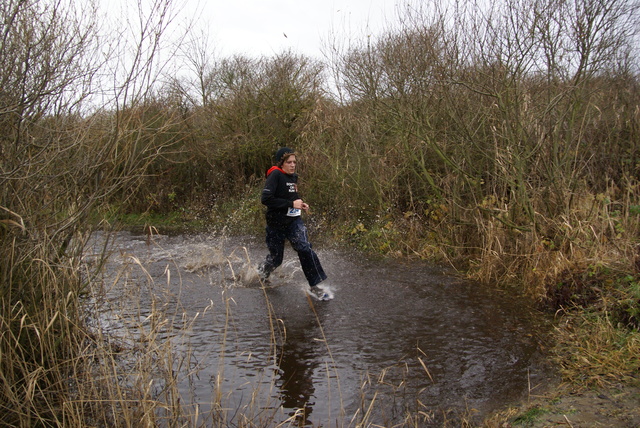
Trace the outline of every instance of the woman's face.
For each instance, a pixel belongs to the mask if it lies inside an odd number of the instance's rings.
[[[295,155],[291,155],[287,157],[282,166],[282,169],[285,173],[290,175],[295,173],[296,167],[296,157]]]

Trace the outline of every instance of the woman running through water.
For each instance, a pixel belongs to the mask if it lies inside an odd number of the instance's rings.
[[[309,284],[311,294],[320,300],[328,300],[333,297],[328,287],[319,284],[328,279],[316,254],[313,250],[308,238],[306,228],[301,218],[302,211],[307,211],[310,207],[299,196],[297,190],[296,155],[292,149],[285,147],[277,151],[275,157],[275,165],[267,171],[266,181],[261,197],[261,202],[267,207],[266,216],[266,242],[269,253],[264,261],[257,269],[262,280],[266,280],[275,269],[283,263],[285,240],[289,240],[293,248],[297,252],[303,272]]]

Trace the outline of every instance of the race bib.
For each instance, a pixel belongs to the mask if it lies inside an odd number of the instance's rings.
[[[296,209],[292,207],[291,207],[288,209],[287,216],[292,217],[296,217],[301,215],[301,211],[300,209]]]

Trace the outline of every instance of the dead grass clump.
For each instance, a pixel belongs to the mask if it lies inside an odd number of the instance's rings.
[[[569,314],[557,328],[556,343],[553,351],[563,378],[578,386],[587,387],[609,387],[622,383],[633,385],[640,385],[640,331],[617,328],[606,313],[593,312]]]

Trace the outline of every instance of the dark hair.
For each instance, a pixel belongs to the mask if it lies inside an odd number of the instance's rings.
[[[294,150],[291,149],[287,147],[283,147],[283,148],[278,149],[274,157],[275,164],[280,167],[284,162],[287,157],[293,154],[295,154]]]

